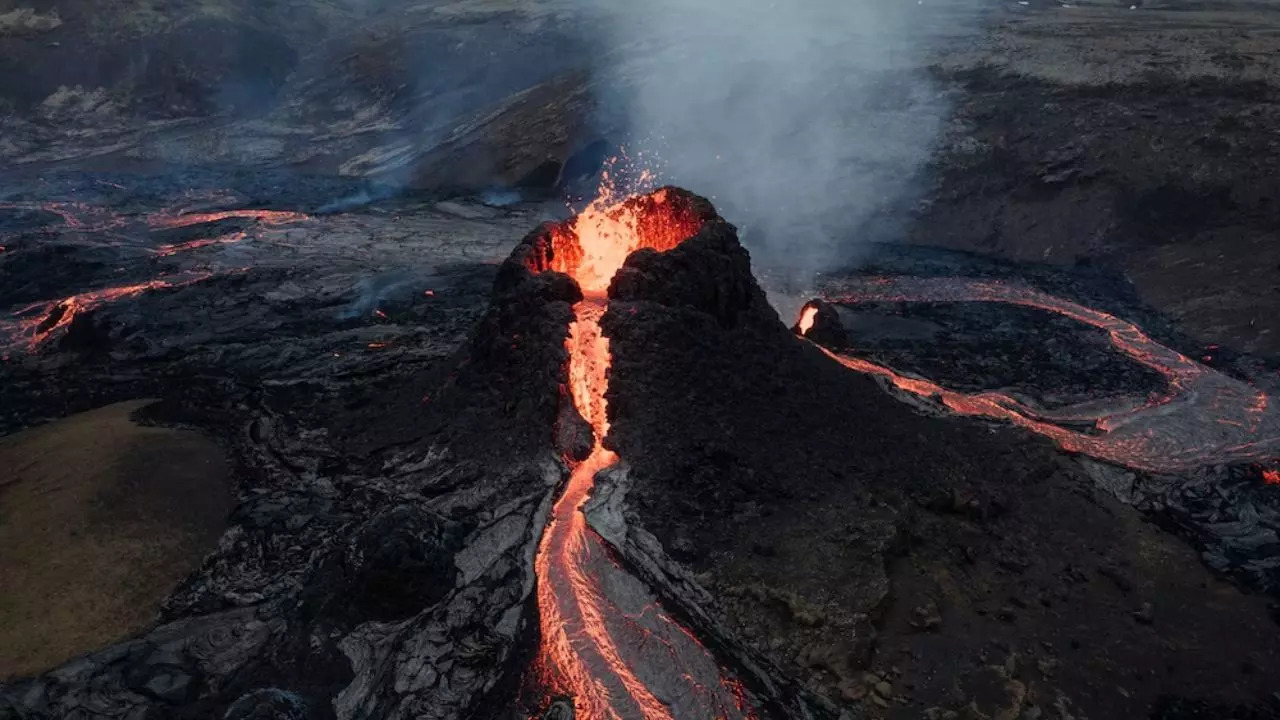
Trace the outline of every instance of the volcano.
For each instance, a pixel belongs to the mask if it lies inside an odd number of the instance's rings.
[[[487,272],[433,269],[404,306],[378,299],[362,314],[377,333],[420,311],[422,335],[358,336],[344,308],[363,307],[366,293],[318,308],[294,301],[276,268],[177,276],[189,280],[72,297],[67,311],[28,308],[15,339],[15,368],[61,362],[70,386],[97,384],[126,368],[172,384],[149,418],[218,428],[244,466],[240,501],[222,541],[165,602],[156,627],[0,690],[0,709],[20,718],[111,715],[187,718],[807,718],[1025,715],[1135,717],[1159,707],[1261,708],[1280,661],[1266,599],[1238,594],[1220,577],[1272,592],[1273,493],[1267,394],[1178,350],[1179,341],[1123,319],[1133,308],[1094,309],[1084,288],[995,278],[973,258],[904,257],[895,274],[850,273],[829,280],[788,329],[759,283],[735,229],[705,198],[668,186],[636,197],[605,194],[568,220],[539,225]],[[282,222],[296,234],[321,221],[288,211],[223,210],[150,216],[163,232],[234,221],[236,241],[155,254],[164,264],[229,247],[248,253]],[[240,317],[211,316],[236,332],[234,344],[196,333],[181,356],[162,349],[208,320],[182,320],[216,291],[266,298],[277,317],[254,330]],[[86,356],[76,343],[46,341],[92,315],[110,354]],[[303,325],[322,329],[309,343],[293,367],[270,350],[278,332]],[[1034,366],[1013,361],[1028,332],[1049,348]],[[211,356],[263,375],[261,384],[212,372]],[[1121,678],[1126,695],[1101,689],[1120,667],[1140,669]],[[1240,638],[1231,648],[1200,641],[1230,633]],[[963,342],[981,337],[990,358]],[[152,328],[145,343],[131,324]]]

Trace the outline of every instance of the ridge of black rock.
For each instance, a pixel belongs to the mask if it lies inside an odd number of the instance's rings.
[[[735,227],[717,215],[706,200],[677,189],[665,189],[689,202],[704,222],[697,234],[665,253],[645,248],[632,253],[610,282],[609,295],[612,300],[624,302],[646,301],[708,314],[726,328],[742,322],[760,321],[777,323],[777,317],[751,272],[749,252],[738,241]]]

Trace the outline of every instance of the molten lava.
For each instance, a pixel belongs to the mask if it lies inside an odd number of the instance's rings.
[[[606,547],[589,527],[582,510],[594,487],[596,474],[619,460],[603,443],[609,429],[606,395],[611,361],[609,343],[599,326],[608,302],[605,290],[630,253],[642,247],[666,251],[696,233],[702,222],[692,210],[671,202],[664,191],[613,203],[605,193],[571,223],[553,229],[550,252],[534,261],[536,271],[553,270],[567,273],[577,281],[587,298],[573,306],[575,319],[566,342],[570,399],[595,433],[590,456],[572,466],[568,485],[553,507],[551,519],[541,539],[535,565],[541,633],[538,667],[541,683],[554,693],[572,695],[578,718],[597,720],[748,717],[738,685],[723,676],[710,654],[689,631],[652,605],[630,610],[620,606],[644,593],[640,590],[618,596],[617,586],[636,582],[613,564]],[[655,661],[637,664],[635,657],[659,654]],[[719,682],[707,683],[697,679],[710,676]]]
[[[151,227],[161,229],[171,229],[216,222],[228,219],[252,219],[263,225],[271,226],[297,222],[308,219],[306,214],[297,212],[254,209],[241,209],[224,211],[197,213],[157,213],[146,220]]]
[[[555,229],[554,251],[548,268],[571,275],[586,296],[605,294],[614,275],[632,252],[644,248],[662,252],[672,249],[697,232],[701,222],[693,212],[669,203],[666,190],[659,190],[648,195],[632,197],[621,202],[614,201],[609,192],[603,193],[567,225]]]
[[[797,325],[801,335],[805,335],[813,328],[818,312],[818,307],[811,305],[806,305],[802,310]]]
[[[1262,472],[1262,476],[1265,484],[1272,485],[1280,485],[1280,470],[1272,469],[1267,469]]]
[[[937,402],[956,413],[1004,420],[1050,438],[1063,449],[1133,468],[1158,472],[1174,472],[1225,461],[1256,460],[1271,456],[1280,442],[1280,417],[1271,408],[1268,396],[1252,386],[1211,369],[1159,343],[1130,322],[1026,286],[963,278],[875,277],[848,282],[828,302],[844,304],[875,302],[996,302],[1031,307],[1059,314],[1105,331],[1114,348],[1164,376],[1169,389],[1164,395],[1137,403],[1124,403],[1108,412],[1091,405],[1054,411],[1036,409],[1007,394],[992,391],[970,394],[950,390],[926,379],[906,376],[867,360],[824,351],[842,365],[859,372],[883,378],[901,390]],[[1065,426],[1091,421],[1098,433],[1082,433]]]
[[[157,256],[165,257],[192,250],[215,245],[227,245],[239,243],[247,237],[247,233],[240,231],[209,238],[204,238],[178,243],[167,244],[156,247],[154,251]]]
[[[77,315],[107,303],[137,296],[148,291],[185,286],[210,278],[211,272],[163,277],[136,284],[105,288],[81,293],[57,300],[45,301],[29,304],[13,312],[14,321],[0,321],[0,339],[7,345],[25,341],[28,349],[33,351],[61,329],[67,327]]]

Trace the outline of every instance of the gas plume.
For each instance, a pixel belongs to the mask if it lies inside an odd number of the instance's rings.
[[[920,3],[877,0],[658,0],[642,3],[576,0],[599,30],[605,125],[621,126],[630,146],[661,159],[661,179],[706,193],[743,231],[744,242],[767,264],[807,272],[854,259],[858,239],[890,240],[899,232],[902,203],[909,203],[948,108],[935,82],[924,72],[932,33],[926,28],[931,8]]]

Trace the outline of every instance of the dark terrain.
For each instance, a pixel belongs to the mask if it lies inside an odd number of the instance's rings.
[[[138,605],[41,656],[4,655],[0,718],[121,717],[192,718],[515,717],[545,709],[521,687],[537,640],[531,555],[583,423],[563,409],[564,339],[577,289],[567,277],[515,272],[511,250],[591,175],[621,129],[597,106],[605,96],[573,15],[555,3],[93,3],[0,4],[0,431],[15,448],[38,439],[85,454],[85,441],[52,421],[125,400],[160,398],[138,421],[201,431],[222,449],[236,501],[225,523],[193,515],[178,553],[141,564],[142,588],[100,587],[104,606]],[[1013,279],[1134,322],[1166,346],[1274,397],[1280,357],[1280,187],[1276,183],[1276,10],[1246,3],[1069,4],[1034,2],[921,8],[927,23],[954,30],[923,64],[954,111],[916,196],[888,203],[857,237],[838,238],[848,262],[804,283],[714,232],[664,255],[635,255],[604,322],[614,355],[608,443],[625,463],[599,490],[591,525],[774,717],[1015,718],[1280,718],[1280,488],[1263,482],[1265,463],[1226,458],[1172,474],[1136,471],[1061,452],[1048,440],[1006,424],[949,415],[843,367],[786,328],[814,290],[870,274]],[[961,391],[1008,390],[1048,408],[1160,393],[1163,379],[1109,347],[1103,333],[1044,311],[980,303],[882,303],[839,307],[849,352]],[[51,533],[1,557],[65,585],[81,574]],[[26,465],[0,475],[0,520],[39,488]],[[97,526],[131,531],[132,505],[90,501]],[[143,508],[168,507],[172,496],[128,483]],[[111,298],[97,292],[159,279],[167,284]],[[33,668],[88,652],[44,674]],[[298,212],[282,220],[241,210]],[[207,442],[183,457],[209,459]]]

